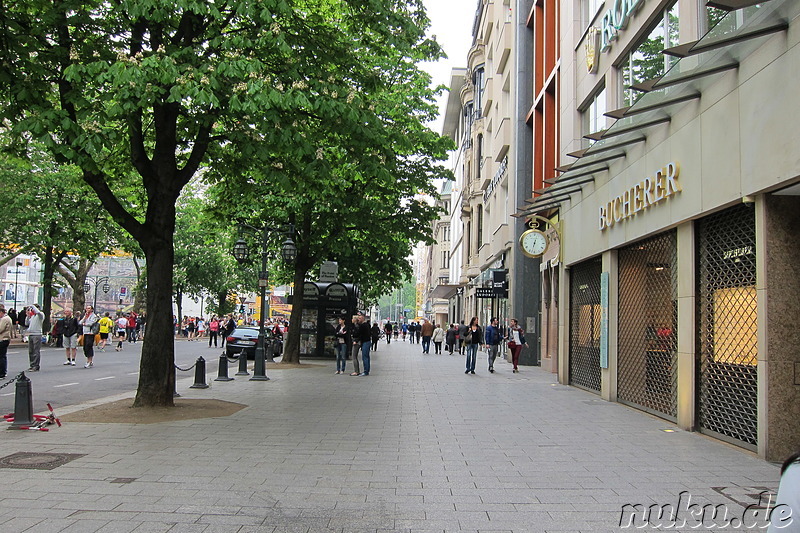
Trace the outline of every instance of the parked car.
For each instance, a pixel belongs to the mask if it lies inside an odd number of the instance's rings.
[[[258,339],[259,328],[248,326],[237,326],[231,334],[226,337],[226,353],[228,357],[234,358],[238,358],[243,351],[248,359],[255,359],[255,351]],[[265,347],[268,352],[271,349],[272,343],[271,335],[269,331],[265,331]]]

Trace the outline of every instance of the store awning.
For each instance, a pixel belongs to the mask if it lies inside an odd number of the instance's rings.
[[[449,299],[456,294],[457,290],[464,287],[464,284],[455,284],[451,285],[447,284],[442,284],[436,286],[431,292],[430,297],[433,299]]]

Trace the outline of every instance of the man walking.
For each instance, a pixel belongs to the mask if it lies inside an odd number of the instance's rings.
[[[370,359],[371,337],[371,328],[369,323],[364,315],[359,315],[358,333],[361,344],[362,355],[363,371],[360,375],[363,376],[368,376],[370,371]]]
[[[28,370],[31,372],[36,372],[40,370],[41,346],[43,331],[44,314],[39,308],[39,304],[35,304],[28,308],[26,321],[29,351],[30,368]]]
[[[488,369],[490,373],[494,373],[494,367],[493,369],[494,362],[498,354],[499,346],[502,338],[498,324],[498,317],[492,317],[490,323],[485,332],[485,341],[488,353]]]
[[[418,326],[422,337],[422,354],[429,354],[431,339],[433,333],[434,327],[432,323],[426,319],[423,319],[423,324],[420,326]]]
[[[349,375],[353,376],[357,376],[361,375],[361,368],[359,360],[361,351],[360,332],[359,328],[361,315],[353,315],[352,320],[351,338],[352,340],[352,360],[354,368],[354,372]]]
[[[76,355],[78,338],[80,327],[77,320],[73,315],[72,309],[64,309],[65,317],[62,325],[63,345],[66,352],[66,361],[62,364],[67,365],[75,366]]]
[[[459,348],[460,354],[464,355],[466,347],[466,340],[467,334],[469,327],[465,325],[463,319],[458,327]]]
[[[10,317],[7,315],[4,307],[0,305],[0,379],[5,378],[7,373],[7,349],[12,337],[13,323]]]

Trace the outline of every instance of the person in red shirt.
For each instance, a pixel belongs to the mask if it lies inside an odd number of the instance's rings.
[[[135,312],[131,311],[128,316],[128,324],[126,329],[127,333],[127,340],[130,344],[131,342],[135,343],[137,339],[136,337],[137,315]]]

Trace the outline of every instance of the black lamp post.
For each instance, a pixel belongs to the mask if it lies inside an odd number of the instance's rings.
[[[297,257],[297,249],[291,237],[295,229],[291,224],[279,227],[264,226],[259,228],[244,224],[240,224],[240,229],[246,229],[256,232],[261,232],[262,237],[261,244],[261,268],[258,281],[261,301],[260,308],[259,335],[255,352],[254,373],[250,381],[267,381],[265,359],[266,350],[265,345],[265,321],[268,314],[268,305],[266,301],[266,290],[268,283],[269,274],[267,270],[267,262],[269,254],[268,245],[268,236],[270,231],[277,231],[286,237],[281,248],[281,257],[288,264],[294,263]],[[246,241],[240,238],[235,244],[233,250],[233,256],[240,265],[246,263],[249,257],[249,248]]]
[[[18,288],[19,290],[18,283],[19,271],[23,263],[20,261],[16,261],[15,279],[14,290],[14,308],[17,312],[17,304]]]
[[[102,284],[102,290],[106,293],[110,292],[110,287],[109,283],[110,279],[108,276],[87,276],[86,281],[84,285],[84,293],[90,291],[91,285],[87,282],[92,281],[94,287],[93,308],[96,312],[97,306],[97,292],[101,282]]]

